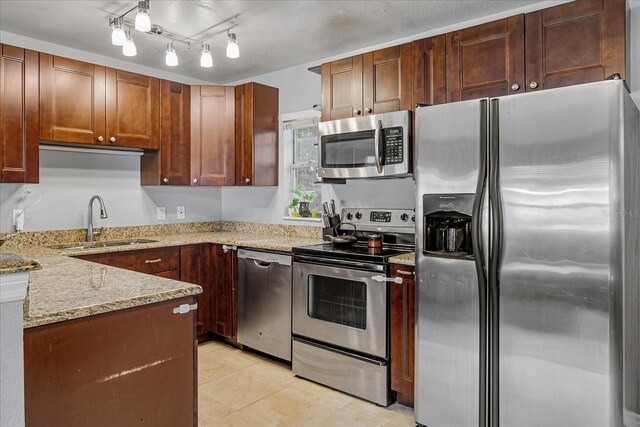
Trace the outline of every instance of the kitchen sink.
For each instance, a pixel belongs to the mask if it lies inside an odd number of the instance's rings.
[[[112,247],[123,246],[127,246],[151,243],[156,243],[158,240],[142,239],[134,239],[136,240],[117,241],[95,242],[88,242],[72,244],[65,245],[61,245],[49,246],[53,249],[74,250],[88,250],[98,248]]]

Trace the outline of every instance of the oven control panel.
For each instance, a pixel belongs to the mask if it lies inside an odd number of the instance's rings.
[[[358,230],[381,231],[388,228],[402,228],[404,232],[411,232],[415,227],[415,212],[411,209],[388,209],[366,208],[343,208],[341,218],[343,222],[349,222],[355,224]]]

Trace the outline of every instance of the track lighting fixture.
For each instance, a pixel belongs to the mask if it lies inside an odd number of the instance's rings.
[[[126,38],[125,42],[123,46],[123,55],[126,56],[136,56],[137,52],[137,51],[136,47],[129,30],[128,30],[126,31],[125,32],[125,38]]]
[[[201,55],[200,62],[201,67],[208,68],[212,67],[213,65],[213,60],[209,45],[207,44],[203,44],[202,49]]]
[[[116,18],[111,26],[112,30],[112,44],[116,46],[123,46],[126,41],[126,36],[125,32],[122,18]]]
[[[228,41],[226,51],[226,56],[229,58],[236,59],[234,58],[239,58],[239,47],[237,43],[236,34],[228,31]]]
[[[179,62],[178,63],[178,59],[177,54],[175,50],[174,43],[170,42],[167,46],[166,54],[165,58],[165,62],[167,66],[177,66]]]
[[[210,45],[206,42],[216,36],[227,33],[226,57],[231,58],[239,58],[239,50],[236,35],[230,31],[238,26],[237,21],[239,14],[230,17],[202,31],[199,39],[185,36],[164,30],[161,26],[151,23],[149,11],[150,7],[150,0],[136,1],[135,5],[119,16],[109,18],[109,25],[111,29],[111,41],[113,45],[122,46],[123,56],[135,56],[137,52],[136,46],[131,35],[131,28],[152,35],[164,37],[170,40],[165,51],[165,62],[167,66],[178,66],[179,62],[175,46],[175,42],[182,43],[189,50],[197,46],[201,46],[200,66],[204,68],[213,68],[213,59]],[[135,12],[135,19],[128,19],[127,16]]]
[[[151,24],[149,12],[149,0],[138,1],[138,7],[135,19],[135,30],[142,32],[147,32],[151,31]]]

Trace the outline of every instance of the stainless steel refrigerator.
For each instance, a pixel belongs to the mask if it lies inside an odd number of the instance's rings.
[[[538,92],[418,108],[416,115],[417,253],[417,302],[415,414],[417,423],[429,427],[500,426],[573,427],[640,426],[639,334],[640,228],[640,114],[621,81],[614,80]]]

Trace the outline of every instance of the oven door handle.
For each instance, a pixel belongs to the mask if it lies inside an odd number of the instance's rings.
[[[382,121],[377,119],[376,124],[374,138],[374,149],[375,153],[376,167],[378,174],[382,174],[383,171],[382,166],[382,162],[380,150],[381,145],[382,127]]]
[[[399,277],[388,278],[382,275],[374,275],[376,276],[371,276],[371,279],[377,282],[390,282],[398,284],[402,284],[403,283],[403,279]]]

